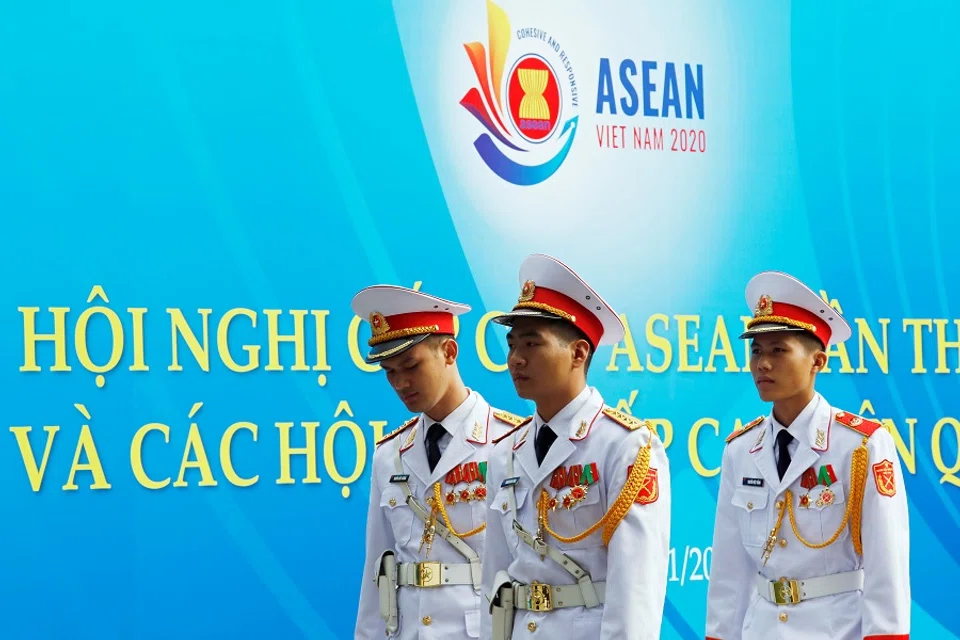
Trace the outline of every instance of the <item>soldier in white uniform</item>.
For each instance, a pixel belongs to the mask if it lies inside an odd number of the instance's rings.
[[[467,306],[408,289],[391,286],[373,286],[360,291],[351,303],[355,314],[370,321],[372,334],[367,362],[379,362],[391,386],[409,411],[419,414],[379,441],[373,457],[370,498],[366,528],[366,553],[355,634],[356,639],[404,638],[441,639],[480,637],[481,617],[489,614],[481,604],[482,553],[485,534],[487,459],[493,448],[492,439],[523,422],[520,417],[492,408],[478,393],[464,386],[457,369],[458,346],[454,338],[454,318],[469,310]]]
[[[494,320],[512,327],[507,336],[509,370],[519,396],[534,401],[537,413],[497,444],[489,469],[488,527],[484,559],[484,590],[490,599],[491,615],[484,639],[539,638],[571,640],[634,640],[659,638],[666,591],[671,499],[668,461],[660,438],[645,422],[606,406],[600,392],[585,382],[590,360],[598,345],[615,344],[623,337],[623,326],[617,314],[587,283],[555,258],[539,254],[528,257],[520,268],[521,295],[513,311]]]
[[[790,275],[767,271],[752,278],[745,293],[754,314],[741,338],[752,338],[751,372],[762,400],[773,404],[771,415],[760,417],[729,436],[723,457],[713,542],[713,561],[708,596],[706,637],[715,640],[908,640],[910,628],[909,535],[908,511],[901,466],[893,438],[880,424],[834,407],[814,389],[816,375],[828,362],[824,349],[846,340],[852,332],[844,319],[817,294]]]

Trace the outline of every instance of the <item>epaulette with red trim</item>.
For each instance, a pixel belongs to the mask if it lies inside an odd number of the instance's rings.
[[[376,447],[394,438],[416,423],[419,419],[419,417],[413,417],[398,428],[382,437],[381,439],[376,442]]]
[[[837,422],[857,432],[866,437],[872,436],[877,429],[882,428],[882,423],[872,420],[848,412],[840,411],[833,416]]]
[[[531,416],[522,420],[522,421],[504,434],[496,438],[491,441],[492,444],[496,444],[512,435],[518,431],[523,427],[531,422],[534,416]]]
[[[609,418],[616,422],[627,430],[632,431],[646,425],[645,421],[620,411],[611,407],[605,407],[602,412]]]
[[[759,417],[741,427],[740,429],[736,430],[727,436],[726,443],[730,443],[735,439],[762,423],[764,419],[764,415]]]
[[[501,410],[493,411],[493,416],[502,422],[516,427],[520,425],[524,422],[524,418],[506,411]]]

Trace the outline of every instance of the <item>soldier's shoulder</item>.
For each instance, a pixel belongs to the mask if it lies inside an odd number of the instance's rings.
[[[393,440],[416,425],[420,417],[416,416],[406,421],[402,425],[380,438],[376,443],[376,447],[379,448],[384,444]]]
[[[765,416],[762,415],[745,424],[740,428],[733,431],[726,437],[725,442],[729,444],[741,436],[755,428],[763,423]]]
[[[627,431],[635,431],[644,428],[650,431],[650,426],[646,421],[621,411],[613,407],[605,406],[601,413],[608,418]]]
[[[533,415],[526,418],[520,418],[516,424],[511,424],[511,426],[507,432],[491,440],[492,444],[496,445],[503,441],[511,438],[527,427],[533,419]],[[514,414],[508,414],[512,416]]]
[[[834,413],[834,421],[863,436],[869,438],[882,429],[883,425],[880,422],[866,418],[862,416],[841,410]]]
[[[493,409],[492,414],[494,418],[503,423],[509,425],[513,429],[519,426],[533,417],[525,418],[504,410],[497,409]]]

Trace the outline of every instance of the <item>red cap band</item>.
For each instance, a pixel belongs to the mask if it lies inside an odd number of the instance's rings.
[[[396,339],[422,334],[437,333],[454,334],[454,317],[451,313],[439,312],[411,312],[389,316],[384,316],[374,313],[369,320],[373,331],[373,336],[368,342],[370,346]]]
[[[829,324],[820,316],[804,308],[787,303],[773,301],[772,306],[773,311],[769,314],[757,316],[750,321],[750,327],[762,323],[780,323],[804,329],[811,332],[825,345],[829,344],[832,330]]]
[[[531,300],[518,303],[515,308],[535,308],[553,313],[569,321],[579,328],[586,336],[595,350],[603,334],[603,325],[599,318],[575,300],[557,291],[537,285]]]

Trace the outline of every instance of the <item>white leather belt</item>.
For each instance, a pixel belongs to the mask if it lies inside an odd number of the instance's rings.
[[[438,562],[422,562],[420,563],[406,563],[397,565],[397,586],[409,586],[427,588],[454,585],[473,585],[471,564],[442,563]]]
[[[519,584],[514,585],[514,608],[533,611],[550,611],[554,609],[581,606],[587,606],[579,584],[572,584],[557,586],[534,583],[529,585]],[[605,582],[591,582],[594,588],[601,604],[605,601]]]
[[[785,578],[775,581],[769,581],[761,575],[757,576],[756,583],[758,592],[760,596],[772,603],[783,605],[796,604],[805,600],[863,589],[864,579],[863,569],[801,580],[792,580]]]

